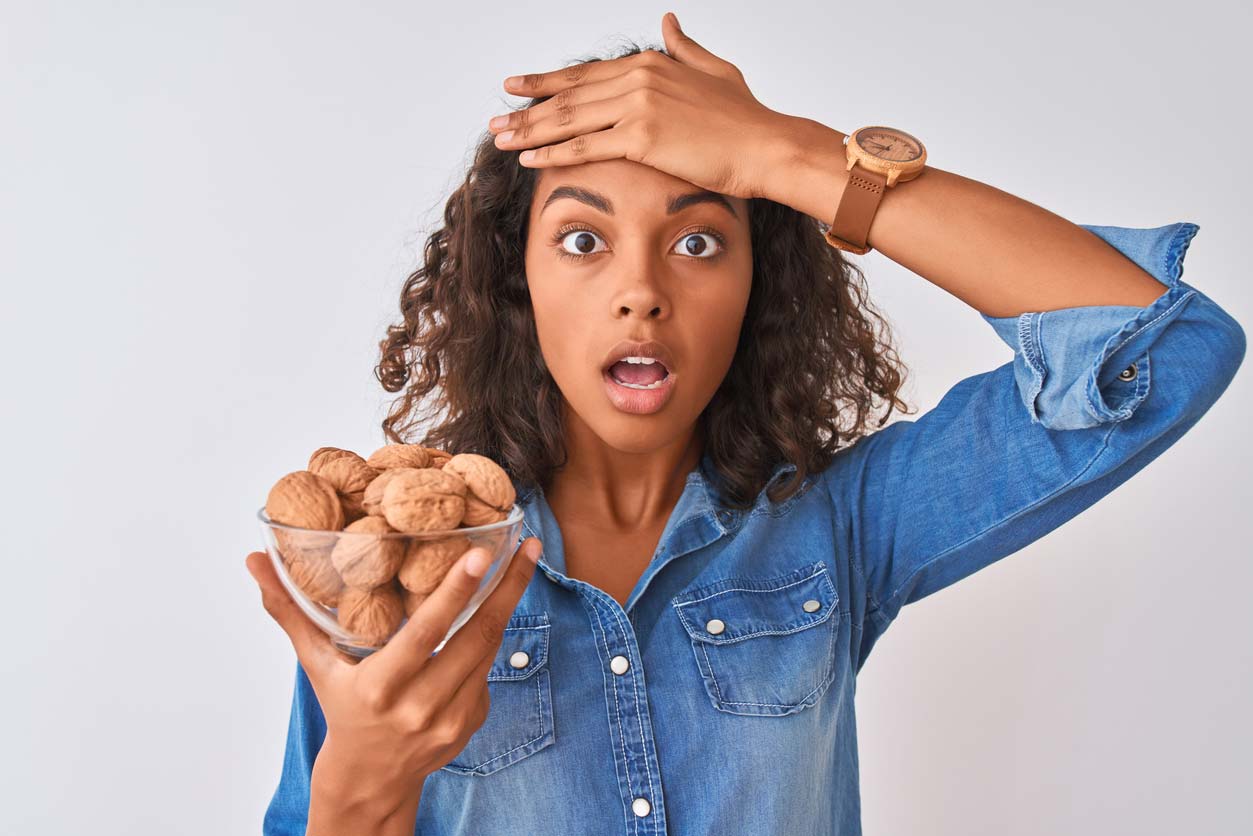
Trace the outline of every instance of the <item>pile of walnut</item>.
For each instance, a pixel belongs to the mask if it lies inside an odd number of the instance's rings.
[[[373,536],[347,537],[329,533],[343,531],[366,535],[439,531],[490,524],[507,518],[517,495],[507,473],[489,457],[471,453],[454,454],[415,444],[388,444],[364,459],[350,450],[322,446],[311,455],[307,469],[282,476],[269,493],[264,510],[273,522],[314,531],[302,532],[274,529],[279,550],[291,579],[318,604],[336,608],[339,625],[371,646],[382,645],[440,582],[453,563],[472,545],[468,537],[453,534],[439,539],[384,538]]]

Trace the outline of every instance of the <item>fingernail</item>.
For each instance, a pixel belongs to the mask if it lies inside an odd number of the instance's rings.
[[[534,150],[529,149],[522,152],[519,156],[520,161],[525,162],[530,162],[534,160],[536,154]]]
[[[538,563],[538,560],[542,552],[542,546],[537,543],[531,543],[528,548],[527,557],[534,563]]]
[[[516,87],[520,85],[522,80],[521,76],[511,76],[505,79],[505,87]]]
[[[515,132],[513,130],[509,130],[501,133],[496,136],[496,141],[502,143],[507,142],[513,137]]]
[[[486,571],[491,562],[489,557],[485,552],[480,549],[474,549],[466,559],[465,568],[466,573],[472,577],[481,577]]]
[[[505,115],[500,115],[492,118],[489,122],[489,127],[496,129],[504,127],[507,123],[509,117]]]

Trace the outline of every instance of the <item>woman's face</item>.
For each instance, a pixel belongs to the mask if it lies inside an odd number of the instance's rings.
[[[621,158],[539,170],[529,221],[525,266],[542,355],[573,413],[610,447],[626,452],[647,452],[679,439],[691,429],[721,383],[732,363],[751,288],[752,262],[747,199],[712,194],[646,165]],[[611,382],[605,363],[616,344],[625,339],[662,342],[670,352],[669,377],[661,392],[636,390]],[[630,367],[641,375],[644,366]]]

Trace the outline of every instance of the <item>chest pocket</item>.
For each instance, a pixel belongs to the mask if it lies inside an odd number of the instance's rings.
[[[700,677],[716,710],[743,715],[778,716],[796,713],[817,702],[834,678],[835,640],[839,620],[837,592],[824,563],[814,563],[771,578],[728,578],[688,590],[671,601],[689,637]]]
[[[491,702],[488,718],[472,736],[457,757],[440,769],[458,774],[487,775],[519,761],[554,743],[553,716],[548,655],[550,625],[546,614],[532,615],[514,615],[507,624],[501,644],[487,678]]]

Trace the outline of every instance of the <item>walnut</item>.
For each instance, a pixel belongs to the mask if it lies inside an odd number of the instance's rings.
[[[415,593],[402,588],[402,599],[406,617],[412,617],[414,613],[425,600],[429,597],[429,593]]]
[[[299,587],[314,601],[326,607],[336,607],[343,587],[343,581],[326,556],[303,555],[287,563],[288,573],[292,581]]]
[[[333,485],[337,492],[344,509],[346,522],[351,522],[366,515],[362,506],[365,488],[379,475],[379,471],[369,466],[355,453],[350,457],[325,458],[320,462],[318,474]]]
[[[321,468],[330,461],[337,458],[350,458],[365,461],[355,452],[340,448],[327,446],[319,448],[310,456],[307,467],[308,470],[321,475]]]
[[[271,520],[287,525],[303,528],[321,530],[340,530],[344,524],[343,512],[334,486],[323,478],[309,471],[301,470],[284,475],[270,490],[266,504],[266,512]]]
[[[331,563],[347,585],[357,587],[375,587],[385,584],[395,576],[406,551],[405,541],[399,538],[388,538],[372,536],[393,533],[392,529],[382,517],[366,516],[348,525],[344,530],[346,534],[340,536],[331,554]]]
[[[455,528],[460,524],[465,508],[466,483],[459,477],[442,469],[422,468],[399,474],[390,480],[384,488],[381,506],[386,521],[397,531],[412,533]]]
[[[298,561],[315,562],[319,561],[328,562],[338,536],[334,532],[323,531],[288,530],[280,528],[272,528],[282,562],[289,571],[293,563]]]
[[[309,471],[295,471],[284,476],[270,489],[265,506],[267,516],[274,522],[290,526],[321,531],[339,531],[345,522],[343,509],[335,489],[328,481]],[[274,528],[274,534],[285,565],[298,557],[304,557],[310,560],[327,557],[334,538]]]
[[[374,516],[382,516],[382,510],[381,506],[383,493],[387,483],[398,474],[416,470],[417,468],[400,467],[382,471],[366,488],[363,494],[362,507],[367,514]]]
[[[426,448],[420,445],[412,444],[389,444],[373,452],[366,461],[368,465],[378,470],[383,470],[401,467],[422,468],[428,467],[430,459],[430,454]]]
[[[453,454],[436,448],[427,447],[427,450],[430,455],[430,462],[428,466],[434,468],[441,468],[452,458]]]
[[[434,540],[414,540],[410,541],[397,577],[401,585],[410,592],[419,593],[430,593],[436,588],[459,557],[471,548],[472,544],[468,537],[457,535]]]
[[[372,646],[381,646],[390,638],[405,617],[405,613],[402,599],[394,584],[386,584],[375,588],[344,587],[339,598],[337,616],[339,625],[366,644]]]
[[[472,453],[462,453],[453,456],[442,468],[442,472],[450,472],[460,476],[467,485],[466,506],[462,521],[462,526],[475,526],[488,524],[505,519],[516,498],[515,489],[506,472],[494,461],[488,457]]]

